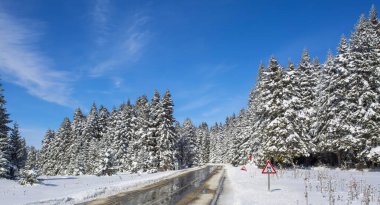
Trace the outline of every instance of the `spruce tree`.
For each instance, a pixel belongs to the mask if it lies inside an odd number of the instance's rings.
[[[148,167],[150,158],[149,152],[148,139],[150,138],[151,132],[149,132],[149,106],[148,101],[145,95],[138,98],[135,104],[134,113],[136,117],[135,122],[135,132],[136,136],[133,149],[136,150],[136,156],[132,165],[132,172],[142,171],[146,171],[150,168]]]
[[[24,167],[27,155],[25,141],[21,136],[19,130],[18,125],[19,124],[15,123],[11,131],[9,144],[10,154],[10,161],[13,166],[18,170]]]
[[[199,159],[198,159],[196,154],[198,150],[195,128],[192,122],[188,117],[184,122],[182,127],[181,130],[180,137],[179,141],[180,147],[179,153],[181,157],[181,166],[184,167],[188,167],[197,166],[199,162]]]
[[[147,165],[149,168],[148,172],[151,173],[157,172],[159,167],[160,161],[160,151],[161,151],[159,146],[158,141],[160,137],[159,131],[159,127],[163,120],[161,115],[162,111],[161,98],[159,93],[156,89],[153,96],[153,97],[149,106],[149,123],[147,143],[147,149],[149,153],[149,158],[148,162],[149,164]]]
[[[70,119],[66,117],[57,131],[55,135],[55,139],[54,139],[51,152],[52,152],[51,158],[52,164],[52,169],[51,174],[54,175],[64,175],[68,174],[67,165],[68,162],[66,161],[68,157],[68,153],[66,152],[70,144],[69,145],[71,134],[71,124]]]
[[[202,122],[200,126],[197,128],[197,132],[196,134],[200,139],[201,137],[201,147],[199,153],[200,158],[201,160],[201,164],[205,164],[209,162],[210,148],[210,136],[209,129],[207,123],[203,122]]]
[[[3,96],[4,90],[1,84],[0,85],[0,178],[9,177],[10,171],[9,153],[8,136],[8,131],[11,129],[7,126],[11,122],[9,119],[9,115],[5,107],[6,101],[4,95]]]
[[[53,175],[53,163],[55,163],[53,157],[52,159],[53,153],[54,143],[55,135],[54,130],[53,132],[50,128],[46,133],[42,142],[42,147],[40,153],[39,164],[42,174],[49,175]]]
[[[99,118],[97,106],[94,102],[87,117],[85,126],[84,131],[84,138],[85,142],[83,146],[86,155],[85,160],[85,171],[87,174],[94,173],[95,165],[94,163],[97,159],[99,154],[97,148],[98,143],[101,137],[99,130]]]
[[[25,170],[31,170],[38,171],[39,169],[38,163],[39,157],[39,153],[37,149],[33,146],[29,147],[27,147],[27,159],[25,163]]]
[[[174,124],[175,120],[173,116],[173,107],[174,105],[169,91],[166,91],[160,104],[157,110],[160,112],[158,116],[160,119],[158,122],[158,128],[157,133],[158,137],[157,140],[159,160],[159,170],[161,171],[166,170],[170,170],[174,169],[175,158],[176,152],[176,144],[178,139],[178,135],[175,129]]]
[[[85,174],[85,167],[84,162],[85,154],[83,148],[86,142],[85,141],[84,132],[86,120],[86,118],[83,114],[80,108],[77,108],[74,114],[73,121],[71,124],[71,135],[70,139],[71,139],[70,145],[68,149],[68,152],[70,156],[70,161],[68,165],[69,171],[67,171],[71,174],[76,175],[80,175]]]

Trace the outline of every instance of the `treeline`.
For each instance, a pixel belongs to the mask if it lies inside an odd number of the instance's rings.
[[[65,118],[58,131],[48,130],[43,141],[43,145],[39,157],[39,166],[43,174],[52,175],[69,175],[94,174],[99,175],[112,174],[116,172],[153,172],[171,170],[186,167],[196,166],[203,162],[208,162],[208,158],[203,158],[203,152],[200,148],[201,143],[206,144],[204,139],[199,140],[195,136],[196,129],[188,118],[181,127],[175,120],[173,116],[173,104],[170,92],[166,92],[161,100],[160,94],[156,91],[150,101],[144,96],[139,97],[133,105],[130,101],[120,105],[118,109],[114,108],[110,113],[103,105],[98,110],[95,103],[86,117],[79,108],[75,112],[73,119]]]
[[[314,165],[319,164],[326,164],[334,166],[363,168],[379,166],[380,157],[380,26],[375,7],[372,7],[368,20],[363,14],[348,40],[343,36],[340,42],[337,55],[328,54],[327,61],[321,66],[317,59],[311,60],[306,49],[297,67],[290,61],[285,68],[279,64],[275,58],[271,58],[267,67],[260,66],[258,79],[254,88],[250,93],[248,109],[241,112],[238,117],[231,116],[222,127],[218,125],[211,129],[211,133],[219,133],[209,139],[216,141],[223,146],[215,146],[215,150],[222,149],[219,161],[231,162],[236,165],[244,163],[248,153],[253,153],[254,158],[259,165],[268,160],[289,165],[300,164]]]

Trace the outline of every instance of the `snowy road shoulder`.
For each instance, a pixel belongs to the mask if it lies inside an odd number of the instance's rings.
[[[380,204],[380,172],[345,171],[322,168],[317,168],[310,170],[304,170],[300,169],[283,171],[278,170],[278,175],[271,175],[271,191],[267,191],[267,175],[261,174],[262,170],[250,165],[247,166],[247,171],[240,170],[241,167],[233,167],[227,164],[226,169],[226,178],[223,191],[217,203],[221,205],[251,205],[260,204],[271,205],[280,204],[284,205],[289,204],[330,204],[368,204]]]
[[[192,168],[192,169],[172,171],[163,172],[151,174],[119,174],[111,176],[105,176],[99,177],[90,175],[82,176],[63,176],[41,177],[43,183],[31,186],[21,186],[15,181],[0,179],[0,193],[1,203],[14,205],[19,204],[73,204],[82,202],[101,197],[105,197],[122,192],[135,188],[157,182],[166,178],[199,168]]]

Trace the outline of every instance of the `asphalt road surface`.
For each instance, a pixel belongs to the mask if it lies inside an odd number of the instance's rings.
[[[219,182],[223,174],[223,166],[211,166],[211,165],[203,168],[188,172],[162,180],[162,181],[133,190],[104,198],[102,198],[80,204],[93,205],[103,204],[108,205],[172,205],[176,204],[180,205],[189,204],[210,204],[213,199],[218,196],[216,195]]]

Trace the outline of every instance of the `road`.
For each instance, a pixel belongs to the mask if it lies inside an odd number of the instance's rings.
[[[139,204],[144,205],[172,205],[176,204],[180,205],[189,204],[195,204],[199,205],[204,204],[209,204],[214,200],[217,195],[216,193],[219,186],[219,182],[223,175],[224,171],[222,166],[214,166],[210,165],[203,168],[183,173],[177,176],[174,176],[153,184],[142,187],[137,189],[111,196],[83,203],[81,204],[90,205],[106,204],[109,205],[135,205]]]

